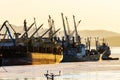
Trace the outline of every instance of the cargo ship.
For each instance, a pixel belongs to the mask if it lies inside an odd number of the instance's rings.
[[[24,22],[24,32],[21,36],[21,33],[16,32],[16,31],[8,21],[6,20],[1,27],[0,30],[1,32],[3,29],[4,28],[6,30],[4,34],[2,33],[0,34],[4,37],[0,40],[0,64],[3,65],[29,65],[44,64],[48,64],[64,62],[72,62],[91,61],[99,61],[101,57],[104,60],[118,60],[118,58],[115,58],[109,57],[111,53],[108,45],[105,45],[104,41],[103,40],[103,45],[100,45],[98,39],[99,38],[95,38],[95,49],[91,49],[91,37],[87,37],[85,40],[85,44],[81,42],[81,38],[77,31],[77,28],[81,21],[82,20],[78,21],[78,24],[76,25],[75,17],[73,14],[74,28],[75,28],[71,33],[67,17],[66,18],[67,27],[68,29],[66,31],[66,27],[64,18],[63,13],[61,13],[62,17],[64,32],[64,37],[61,39],[55,34],[61,29],[55,30],[54,20],[49,16],[48,23],[49,25],[49,29],[48,29],[44,32],[41,34],[39,34],[38,33],[39,29],[43,26],[43,24],[38,27],[36,27],[36,22],[34,17],[34,23],[29,26],[31,27],[27,27],[27,23],[25,19]],[[33,31],[32,35],[28,34],[29,30],[33,27],[34,24],[37,30]],[[43,37],[47,34],[48,32],[48,37]],[[36,38],[35,34],[37,34],[39,35]],[[14,34],[11,34],[11,31],[12,30]],[[9,38],[9,39],[6,38],[7,34]],[[100,56],[101,54],[102,56],[102,57]],[[9,29],[11,28],[11,30]],[[13,37],[14,35],[14,39]]]
[[[54,41],[50,40],[52,39],[52,35],[51,37],[43,37],[45,34],[51,30],[51,27],[40,36],[38,37],[34,37],[34,36],[39,29],[43,26],[43,24],[39,27],[37,28],[35,32],[33,32],[33,33],[29,38],[28,32],[35,23],[35,22],[28,28],[27,29],[26,20],[24,20],[24,28],[25,32],[20,37],[20,33],[17,33],[8,21],[5,21],[0,29],[0,32],[4,27],[6,30],[6,31],[4,35],[3,34],[4,38],[2,40],[1,38],[0,45],[1,65],[7,66],[16,65],[32,65],[41,64],[45,64],[60,63],[62,60],[63,56],[62,52],[62,48],[59,44],[54,42]],[[10,27],[14,32],[15,39],[14,37],[13,39],[13,36],[10,31]],[[9,39],[5,39],[6,35],[10,36],[9,37]],[[53,35],[56,33],[51,34]]]
[[[45,43],[41,44],[41,46],[29,46],[31,47],[24,46],[18,45],[20,46],[4,46],[0,47],[0,54],[2,55],[3,63],[1,64],[6,65],[23,65],[27,64],[25,65],[31,64],[35,65],[36,64],[49,64],[56,63],[60,63],[63,57],[62,55],[62,51],[59,50],[63,49],[57,44],[52,43],[50,42],[51,43],[45,42],[47,43],[43,42]]]
[[[87,37],[85,40],[85,43],[83,43],[81,42],[81,38],[79,34],[78,33],[77,28],[79,25],[81,21],[81,20],[76,24],[75,16],[73,15],[74,30],[71,31],[73,32],[71,32],[68,21],[68,19],[65,15],[65,19],[63,13],[61,13],[63,25],[64,31],[64,37],[62,37],[62,40],[58,41],[61,45],[63,48],[63,58],[62,62],[73,62],[88,61],[98,61],[102,58],[104,60],[118,60],[118,58],[115,58],[109,57],[111,53],[110,50],[109,46],[104,44],[106,44],[103,39],[103,44],[100,44],[99,41],[98,37],[95,37],[95,48],[91,49],[91,37]],[[66,21],[66,25],[65,23]],[[67,28],[66,26],[67,24]]]

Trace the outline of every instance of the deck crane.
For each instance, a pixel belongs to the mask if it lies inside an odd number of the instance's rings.
[[[8,22],[9,25],[14,32],[15,38],[17,40],[19,36],[20,35],[22,34],[18,33],[17,33],[10,23]]]
[[[34,33],[30,36],[29,40],[30,44],[29,45],[33,43],[35,41],[36,43],[34,36],[43,25],[43,24],[39,26]],[[39,38],[38,37],[38,39],[39,39]]]
[[[54,33],[56,33],[55,25],[54,24],[54,20],[52,18],[52,22],[53,32],[52,37]],[[58,29],[57,33],[59,31]],[[56,38],[56,35],[55,36]]]
[[[43,25],[42,23],[39,27],[40,28],[35,29],[37,30],[29,37],[32,38],[34,36]]]
[[[65,24],[63,13],[61,13],[63,24],[64,29],[65,39],[68,40],[67,37],[67,33],[66,29]]]
[[[37,30],[36,18],[34,18],[34,22],[36,30]],[[38,37],[38,32],[36,32],[36,33]]]
[[[74,26],[75,27],[76,37],[76,42],[81,43],[80,36],[78,35],[76,23],[74,14],[73,16]]]
[[[68,18],[65,16],[66,21],[68,30],[68,34],[69,36],[71,32],[70,31],[69,23],[68,22]]]
[[[9,24],[9,22],[6,20],[3,24],[2,27],[0,28],[0,31],[2,30],[5,25],[6,30],[7,31],[10,38],[12,40],[12,42],[15,45],[15,40],[13,38],[9,29],[6,23],[8,23]],[[13,29],[13,28],[12,28]],[[14,31],[14,30],[13,31]]]
[[[51,26],[48,30],[41,35],[41,38],[48,32],[50,31],[52,27]]]
[[[24,31],[25,31],[21,37],[19,38],[22,39],[24,43],[26,43],[27,46],[28,44],[28,32],[32,27],[35,23],[31,24],[31,25],[28,29],[27,27],[27,23],[25,18],[24,23]]]
[[[27,31],[28,33],[27,28],[27,23],[25,18],[24,23],[24,31],[26,32],[24,37],[28,39],[28,34]]]
[[[18,39],[21,34],[16,32],[15,30],[9,22],[7,22],[8,24],[14,32],[15,38],[15,45],[17,45],[18,41]]]
[[[28,29],[27,28],[27,32],[26,30],[21,37],[22,39],[24,37],[26,33],[30,30],[35,23],[32,23]]]
[[[52,20],[50,14],[49,17],[48,21],[49,27],[52,27],[49,32],[49,37],[51,41],[55,40],[53,38],[54,35],[56,38],[56,34],[60,29],[60,28],[56,30],[55,27],[53,18]]]
[[[75,29],[71,32],[70,36],[74,36],[72,35],[75,33]],[[77,25],[75,26],[78,27],[81,21],[82,20],[78,21]],[[70,37],[70,38],[71,38],[72,37]]]
[[[41,35],[37,40],[37,41],[41,40],[46,33],[50,31],[52,27],[51,27]]]
[[[68,18],[65,16],[66,21],[68,30],[68,36],[67,34],[68,38],[68,42],[71,43],[71,39],[73,36],[72,34],[71,36],[70,26],[69,28]],[[74,42],[73,41],[73,43],[74,43]]]
[[[49,34],[49,38],[53,41],[53,36],[57,37],[56,36],[55,34],[60,30],[60,28],[56,30],[55,29],[54,20],[52,18],[51,23],[51,25],[49,21],[49,27],[52,27],[50,30]]]
[[[13,30],[14,34],[17,34],[15,30],[10,23],[6,20],[3,24],[3,25],[0,30],[4,27],[5,24],[7,27],[6,23],[8,23],[8,24],[11,28]]]
[[[50,38],[52,38],[60,29],[61,28],[58,29],[55,31],[54,32],[51,36]]]
[[[50,38],[53,33],[53,29],[52,31],[53,28],[51,16],[49,15],[48,23],[49,25],[50,30],[49,32],[49,36]],[[51,29],[51,27],[52,27],[52,28]]]
[[[7,29],[4,34],[3,40],[4,38],[5,40],[5,38],[7,34]]]

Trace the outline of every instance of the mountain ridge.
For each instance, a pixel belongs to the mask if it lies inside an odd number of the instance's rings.
[[[101,39],[105,38],[108,43],[112,46],[120,46],[120,41],[119,43],[120,39],[120,33],[115,32],[106,30],[79,30],[78,33],[82,39],[85,38],[90,37],[94,37],[92,38],[97,37],[99,37]],[[13,28],[17,31],[15,32],[20,32],[22,35],[24,33],[23,28],[22,26],[18,26],[20,27],[13,25],[12,24]],[[44,28],[40,29],[39,33],[38,31],[39,35],[40,36],[47,30],[49,30],[43,27]],[[56,34],[60,37],[63,37],[64,35],[64,31],[60,31]],[[4,33],[5,31],[5,30],[4,28],[1,32],[0,30],[0,34]],[[28,34],[31,34],[29,33],[34,32],[34,30],[30,30],[29,32],[28,30]],[[10,29],[10,31],[13,35],[14,34],[13,30]]]
[[[101,38],[105,37],[109,37],[120,36],[120,33],[115,32],[111,31],[103,30],[79,30],[78,33],[81,37],[101,37]],[[59,32],[62,33],[64,34],[64,31]]]
[[[120,33],[114,32],[113,31],[108,31],[108,30],[78,30],[78,33],[81,37],[114,37],[114,36],[120,36]],[[16,32],[25,32],[23,31],[24,27],[21,26],[16,26],[16,25],[11,24],[16,31]],[[61,30],[61,31],[59,31],[61,33],[58,35],[63,36],[64,35],[64,31]],[[42,29],[43,31],[46,31],[48,29],[43,27],[44,29]],[[11,29],[10,29],[11,32]],[[0,25],[1,26],[1,25]],[[40,30],[41,31],[41,30]],[[62,33],[62,34],[61,34]]]

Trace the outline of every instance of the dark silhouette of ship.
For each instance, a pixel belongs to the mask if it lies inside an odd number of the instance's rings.
[[[34,36],[37,32],[43,25],[43,24],[38,27],[33,34],[29,37],[28,31],[32,28],[33,25],[35,25],[35,20],[34,22],[28,29],[27,27],[27,23],[25,19],[24,22],[24,31],[25,31],[21,37],[19,32],[18,34],[15,30],[7,20],[3,23],[3,24],[1,28],[0,27],[0,32],[4,27],[6,30],[5,34],[3,34],[3,39],[1,39],[0,44],[0,53],[2,60],[2,64],[5,65],[18,65],[39,64],[44,64],[59,63],[62,59],[63,58],[62,51],[62,47],[57,43],[55,43],[52,39],[54,34],[58,31],[55,31],[55,33],[52,33],[51,36],[47,37],[43,37],[45,34],[49,32],[50,35],[50,30],[53,28],[51,27],[40,36],[38,37],[34,37]],[[13,36],[10,31],[10,27],[13,30],[15,38],[13,38]],[[8,33],[9,39],[6,39],[6,36]]]
[[[71,62],[90,61],[97,61],[101,58],[104,60],[117,60],[120,58],[115,58],[109,57],[111,53],[110,51],[110,47],[104,42],[104,39],[102,45],[99,44],[99,40],[96,36],[95,41],[95,49],[91,49],[91,37],[87,37],[85,40],[85,44],[84,45],[81,41],[81,38],[77,31],[77,28],[81,21],[82,20],[78,21],[78,24],[76,24],[75,17],[73,14],[74,29],[75,28],[71,33],[67,17],[66,18],[67,28],[69,29],[66,29],[66,26],[63,14],[62,12],[62,17],[64,32],[64,37],[61,39],[55,34],[61,29],[55,30],[54,20],[49,16],[48,22],[49,24],[49,29],[44,32],[41,34],[38,33],[39,29],[44,25],[42,24],[38,27],[36,26],[36,22],[34,17],[34,23],[31,24],[30,27],[27,27],[27,23],[25,19],[24,22],[24,32],[21,36],[21,33],[16,32],[15,30],[10,23],[6,20],[1,27],[0,30],[1,32],[3,29],[4,28],[6,30],[4,34],[0,33],[3,37],[0,42],[0,63],[3,65],[20,65],[37,64],[43,64],[60,63],[61,61],[64,62]],[[28,34],[29,30],[33,27],[34,24],[36,29],[37,30],[33,31],[32,35]],[[11,29],[14,33],[14,35],[11,34]],[[47,34],[48,32],[48,37],[43,37]],[[35,34],[39,35],[36,38]],[[5,38],[7,37],[7,34],[9,38]],[[102,56],[102,57],[100,56],[101,54]]]
[[[77,28],[81,21],[80,19],[76,25],[75,16],[73,15],[74,28],[76,28],[71,32],[68,21],[67,17],[65,17],[66,19],[66,23],[65,25],[65,21],[63,13],[61,13],[63,23],[64,33],[64,37],[62,37],[62,40],[58,40],[58,44],[59,42],[63,48],[63,60],[61,61],[66,62],[73,62],[88,61],[96,61],[100,60],[101,57],[99,56],[102,55],[102,59],[105,60],[118,60],[118,58],[113,58],[108,56],[110,56],[111,53],[108,45],[104,46],[99,44],[99,40],[98,37],[95,37],[95,50],[94,47],[92,50],[91,47],[91,37],[87,37],[87,39],[85,39],[85,43],[84,45],[81,41],[81,38],[77,31]],[[104,44],[107,44],[105,43],[104,42],[103,40],[103,43]],[[67,24],[67,28],[66,30],[66,26]],[[105,55],[108,54],[109,54],[109,55]],[[73,35],[74,34],[76,35]]]

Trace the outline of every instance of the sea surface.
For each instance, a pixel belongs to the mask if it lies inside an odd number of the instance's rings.
[[[118,62],[118,64],[114,65],[112,63],[108,66],[109,65],[104,65],[104,67],[109,67],[107,68],[112,67],[118,66],[116,67],[119,68],[118,70],[111,70],[113,69],[109,70],[101,71],[97,70],[97,64],[96,66],[96,70],[94,71],[90,71],[91,67],[90,68],[88,64],[88,70],[89,68],[88,72],[83,73],[85,72],[81,73],[73,74],[70,75],[69,73],[67,76],[67,74],[60,77],[62,79],[55,79],[58,80],[120,80],[120,60],[119,61],[119,62],[115,60],[116,61],[112,61],[113,63]],[[111,57],[119,57],[120,58],[120,47],[111,47]],[[110,61],[105,61],[109,64]],[[102,63],[100,62],[96,62],[96,64],[98,63]]]
[[[47,73],[47,71],[48,69],[50,76],[52,72],[53,74],[58,75],[59,70],[60,72],[61,70],[61,72],[60,76],[55,76],[53,80],[120,80],[120,60],[106,60],[104,61],[88,62],[79,62],[65,63],[45,65],[29,66],[7,66],[3,67],[8,71],[6,73],[3,69],[2,67],[0,70],[0,80],[47,80],[47,78],[43,75]],[[120,59],[120,47],[111,47],[111,57],[119,57]],[[53,79],[48,79],[51,80]]]

